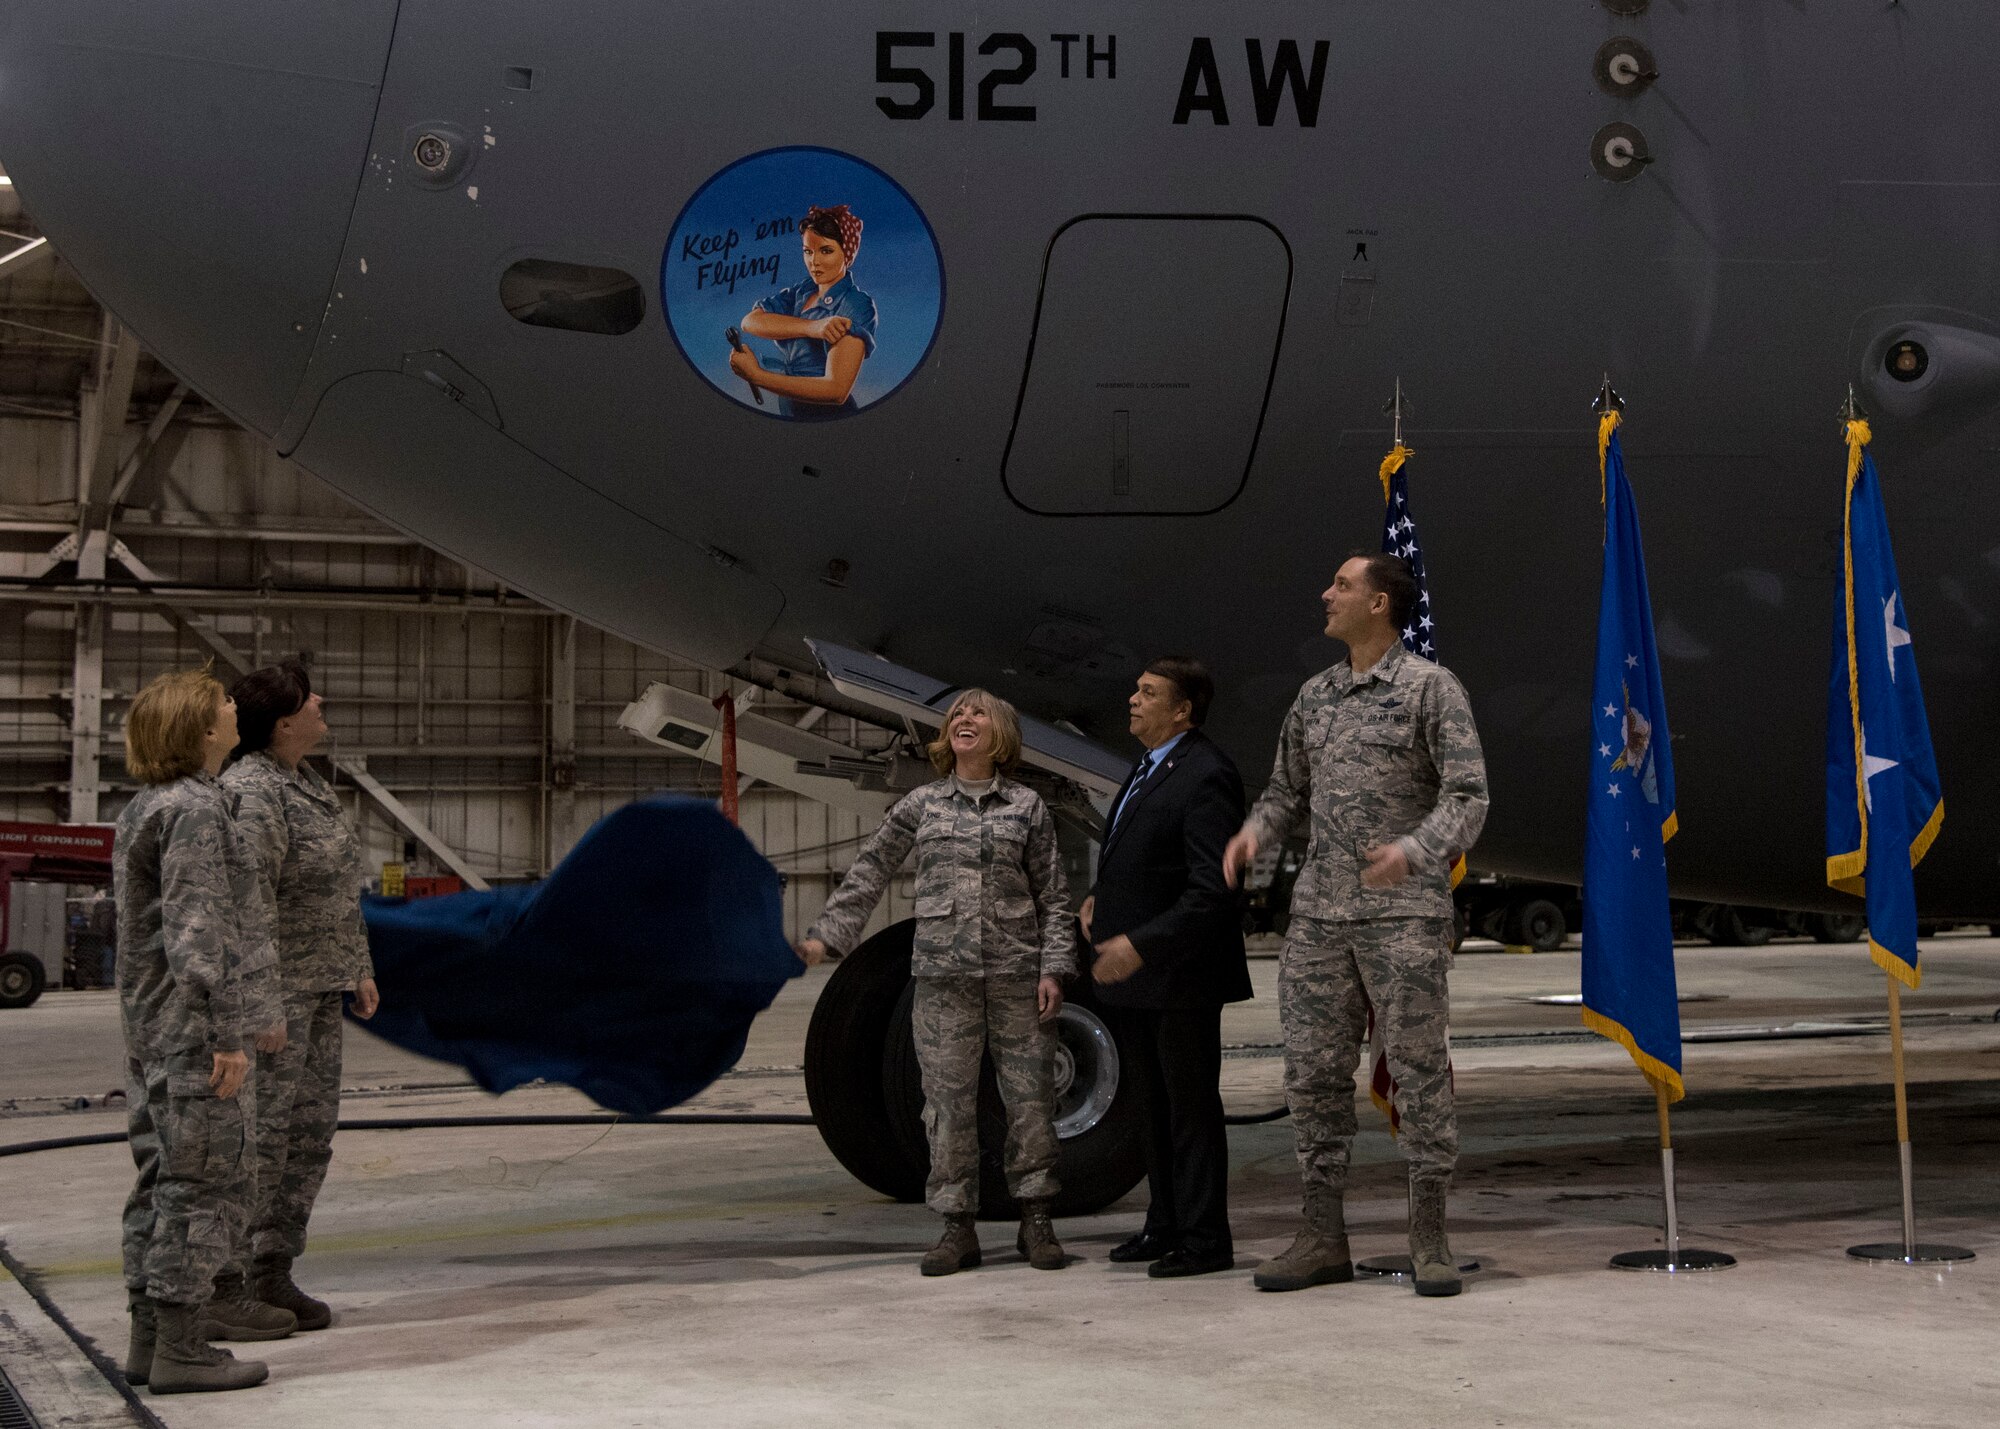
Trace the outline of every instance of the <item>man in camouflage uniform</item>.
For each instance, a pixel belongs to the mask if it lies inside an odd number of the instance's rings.
[[[127,721],[128,767],[145,785],[119,816],[114,843],[114,885],[118,922],[117,976],[127,1060],[128,1131],[138,1174],[122,1218],[124,1275],[131,1299],[132,1339],[125,1369],[128,1380],[162,1393],[250,1387],[266,1378],[261,1362],[237,1362],[203,1342],[200,1313],[241,1234],[255,1195],[255,1094],[245,1053],[252,1039],[274,1045],[283,1038],[283,1016],[273,952],[259,922],[243,915],[250,896],[230,819],[230,799],[213,775],[236,736],[233,713],[212,679],[182,675],[158,680],[136,699]],[[209,697],[223,704],[205,751],[173,748],[192,702]],[[165,703],[178,704],[181,714],[161,713]]]
[[[1001,734],[998,759],[953,765],[950,742],[964,742],[959,710],[967,701],[981,696],[1007,712],[1002,725],[1013,726],[1011,707],[975,690],[961,697],[946,719],[946,735],[931,749],[934,765],[956,771],[909,794],[890,810],[799,947],[810,965],[830,948],[848,951],[906,857],[917,853],[912,1025],[926,1102],[923,1113],[931,1154],[926,1203],[948,1219],[946,1238],[923,1263],[924,1274],[944,1274],[980,1263],[973,1222],[979,1202],[978,1088],[982,1054],[990,1049],[1009,1123],[1004,1162],[1009,1191],[1024,1209],[1019,1246],[1037,1268],[1058,1268],[1066,1262],[1048,1220],[1048,1205],[1057,1192],[1058,1145],[1053,1126],[1053,1020],[1062,1005],[1061,985],[1077,971],[1071,910],[1052,817],[1038,794],[998,772],[1018,756],[1018,730]]]
[[[342,1059],[344,994],[354,991],[358,1016],[371,1016],[378,1002],[359,894],[366,877],[360,844],[327,781],[305,759],[327,734],[320,696],[312,693],[302,666],[286,665],[252,672],[235,686],[243,742],[221,782],[237,800],[237,826],[254,879],[255,901],[272,932],[282,983],[288,1040],[284,1050],[256,1058],[258,1201],[247,1244],[255,1299],[292,1312],[301,1331],[330,1325],[330,1307],[299,1290],[291,1276],[293,1262],[304,1252],[309,1217],[327,1174],[338,1116]],[[245,1272],[239,1264],[225,1274],[219,1292]]]
[[[1258,849],[1279,842],[1306,815],[1310,842],[1291,900],[1291,917],[1280,969],[1280,1013],[1286,1048],[1285,1078],[1305,1192],[1306,1224],[1292,1248],[1254,1277],[1260,1289],[1285,1290],[1352,1279],[1342,1202],[1356,1120],[1353,1076],[1361,1054],[1369,1006],[1381,1023],[1391,1072],[1399,1086],[1400,1144],[1409,1166],[1411,1250],[1418,1294],[1447,1296],[1462,1288],[1445,1233],[1445,1204],[1458,1146],[1449,1067],[1447,978],[1454,932],[1449,866],[1477,839],[1489,803],[1482,755],[1467,696],[1448,670],[1405,651],[1397,635],[1414,617],[1417,588],[1406,564],[1391,554],[1350,558],[1325,594],[1326,633],[1347,642],[1351,657],[1305,682],[1283,724],[1271,780],[1224,856],[1232,880]]]

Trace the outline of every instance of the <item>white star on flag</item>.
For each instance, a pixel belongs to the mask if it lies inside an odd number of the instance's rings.
[[[1615,717],[1618,712],[1615,705],[1607,704],[1604,708],[1604,714],[1608,717]]]
[[[1607,793],[1612,797],[1619,797],[1622,792],[1620,786],[1615,783],[1611,783],[1607,788]]]
[[[1908,630],[1896,625],[1896,609],[1899,593],[1893,592],[1884,605],[1885,639],[1889,673],[1893,682],[1896,677],[1895,650],[1901,646],[1909,646],[1914,642]]]
[[[1601,757],[1609,757],[1612,753],[1612,747],[1608,744],[1600,744],[1598,751]]]
[[[1864,775],[1864,799],[1867,809],[1872,812],[1872,779],[1878,774],[1899,766],[1899,761],[1875,756],[1866,752],[1864,731],[1863,771]]]
[[[1639,665],[1639,660],[1637,656],[1629,653],[1626,659],[1627,668],[1637,669]]]

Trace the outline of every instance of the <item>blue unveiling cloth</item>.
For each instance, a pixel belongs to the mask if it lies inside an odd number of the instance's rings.
[[[1615,420],[1607,419],[1600,445],[1604,476],[1605,532],[1591,721],[1591,756],[1584,859],[1582,985],[1583,1019],[1589,1027],[1625,1046],[1649,1081],[1674,1101],[1683,1095],[1676,977],[1664,846],[1678,828],[1670,740],[1635,500],[1626,477]]]
[[[464,1066],[488,1091],[500,1092],[537,1078],[567,1083],[612,1111],[642,1116],[679,1104],[708,1086],[740,1058],[751,1022],[803,967],[783,935],[778,873],[710,801],[671,795],[632,803],[599,820],[548,878],[537,883],[412,901],[372,898],[363,904],[382,1005],[363,1027],[406,1049]]]
[[[1830,886],[1865,896],[1871,953],[1876,963],[1909,987],[1919,986],[1917,918],[1913,871],[1928,851],[1942,823],[1943,803],[1906,608],[1903,604],[1875,465],[1864,449],[1868,434],[1865,422],[1850,427],[1845,559],[1836,590],[1827,733],[1827,876]]]

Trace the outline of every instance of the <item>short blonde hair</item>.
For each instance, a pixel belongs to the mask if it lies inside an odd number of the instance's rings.
[[[128,773],[143,784],[158,785],[201,771],[205,766],[205,738],[220,712],[225,689],[206,667],[200,670],[166,674],[156,677],[136,696],[124,723],[125,760]]]
[[[1018,763],[1021,750],[1021,737],[1018,715],[1012,704],[983,689],[971,688],[958,694],[947,709],[936,740],[928,744],[926,752],[933,767],[941,776],[951,774],[955,766],[955,757],[950,746],[949,733],[951,722],[962,708],[973,705],[984,710],[990,721],[991,755],[997,770],[1010,773]]]

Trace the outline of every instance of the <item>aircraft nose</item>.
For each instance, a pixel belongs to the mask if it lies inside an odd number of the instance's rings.
[[[26,209],[98,298],[171,368],[242,423],[270,435],[278,429],[314,346],[365,162],[379,89],[393,38],[397,0],[304,4],[217,0],[167,5],[155,0],[0,0],[0,155]]]

